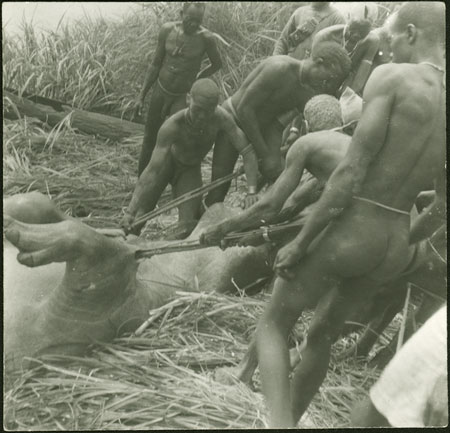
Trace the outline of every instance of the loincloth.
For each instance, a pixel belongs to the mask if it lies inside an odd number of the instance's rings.
[[[162,107],[161,112],[161,119],[163,120],[170,115],[171,107],[172,109],[173,104],[177,102],[181,99],[185,99],[187,93],[173,93],[166,90],[163,86],[158,77],[157,84],[153,92],[157,91],[159,93],[159,97],[163,99]],[[149,109],[148,115],[152,114],[150,109]]]
[[[435,313],[405,344],[383,371],[379,379],[370,390],[370,397],[375,407],[389,422],[394,427],[424,427],[426,423],[426,414],[432,394],[436,384],[444,375],[447,379],[447,309],[446,304]]]

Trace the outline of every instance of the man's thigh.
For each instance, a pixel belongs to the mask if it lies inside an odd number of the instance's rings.
[[[195,166],[181,169],[177,176],[173,186],[173,192],[175,197],[178,197],[193,190],[202,186],[201,168],[200,164]],[[201,201],[201,197],[197,197],[189,200],[179,206],[179,219],[184,221],[197,220],[199,216]]]
[[[171,103],[169,111],[167,115],[171,116],[177,112],[187,107],[186,96],[186,94],[184,94],[173,98],[174,99],[172,103]]]

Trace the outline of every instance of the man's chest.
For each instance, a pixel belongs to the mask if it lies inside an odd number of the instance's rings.
[[[177,57],[191,60],[196,59],[202,59],[206,49],[204,39],[200,34],[190,35],[186,35],[179,29],[175,29],[171,31],[167,37],[165,45],[165,49],[168,54],[173,57]]]

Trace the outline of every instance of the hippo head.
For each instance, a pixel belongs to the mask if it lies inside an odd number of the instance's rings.
[[[18,222],[6,219],[5,237],[20,246],[20,252],[8,242],[4,246],[4,289],[5,309],[4,338],[5,364],[8,369],[20,366],[24,357],[32,357],[45,353],[81,354],[88,344],[97,341],[103,341],[113,338],[124,323],[128,308],[142,320],[146,312],[137,301],[140,293],[140,286],[135,277],[137,266],[133,249],[123,243],[106,238],[101,240],[103,250],[96,248],[89,253],[85,250],[86,245],[78,245],[81,236],[80,229],[89,228],[73,221],[66,221],[54,224],[20,226]],[[32,259],[27,251],[35,247],[32,242],[44,242],[45,246],[36,252],[43,255],[51,243],[59,244],[52,253],[61,255],[51,259],[56,261],[35,268],[32,260],[40,260],[38,254]],[[92,238],[91,246],[103,236],[93,231],[88,235]]]
[[[4,201],[4,297],[5,301],[4,340],[5,365],[8,370],[28,366],[26,358],[50,353],[72,355],[82,354],[90,343],[101,341],[109,341],[121,332],[135,330],[148,316],[149,310],[163,305],[175,294],[177,289],[185,290],[226,291],[235,286],[244,287],[270,271],[266,264],[267,248],[230,248],[225,251],[215,247],[185,253],[181,252],[157,256],[137,262],[135,253],[137,249],[159,246],[138,240],[134,244],[105,236],[89,227],[61,213],[49,199],[39,194],[27,194],[12,197]],[[204,228],[230,215],[223,205],[217,205],[206,212],[189,239],[197,238]]]

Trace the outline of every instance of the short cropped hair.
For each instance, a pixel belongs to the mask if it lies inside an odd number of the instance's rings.
[[[218,102],[220,94],[220,90],[214,81],[208,78],[203,78],[194,82],[191,88],[190,93],[193,97],[199,96],[207,99],[213,102]]]
[[[360,37],[365,38],[371,30],[371,21],[367,19],[354,19],[356,20],[351,20],[348,24],[348,29],[353,32],[357,32],[362,36]]]
[[[206,7],[206,5],[205,3],[197,2],[184,2],[182,7],[183,13],[184,13],[192,6],[203,10],[201,11],[204,12]]]
[[[397,12],[395,23],[395,27],[400,30],[404,30],[408,24],[412,24],[423,32],[425,36],[429,41],[443,43],[445,40],[445,6],[444,2],[432,2],[413,1],[404,3]]]
[[[326,66],[330,66],[339,67],[341,72],[341,79],[347,77],[350,72],[351,68],[351,60],[347,52],[341,45],[334,42],[318,42],[313,48],[311,55],[313,61],[317,61],[320,57]]]
[[[313,97],[307,102],[304,108],[303,115],[308,124],[309,132],[321,131],[341,127],[343,123],[342,119],[341,106],[339,100],[333,96],[325,94],[321,94]]]

